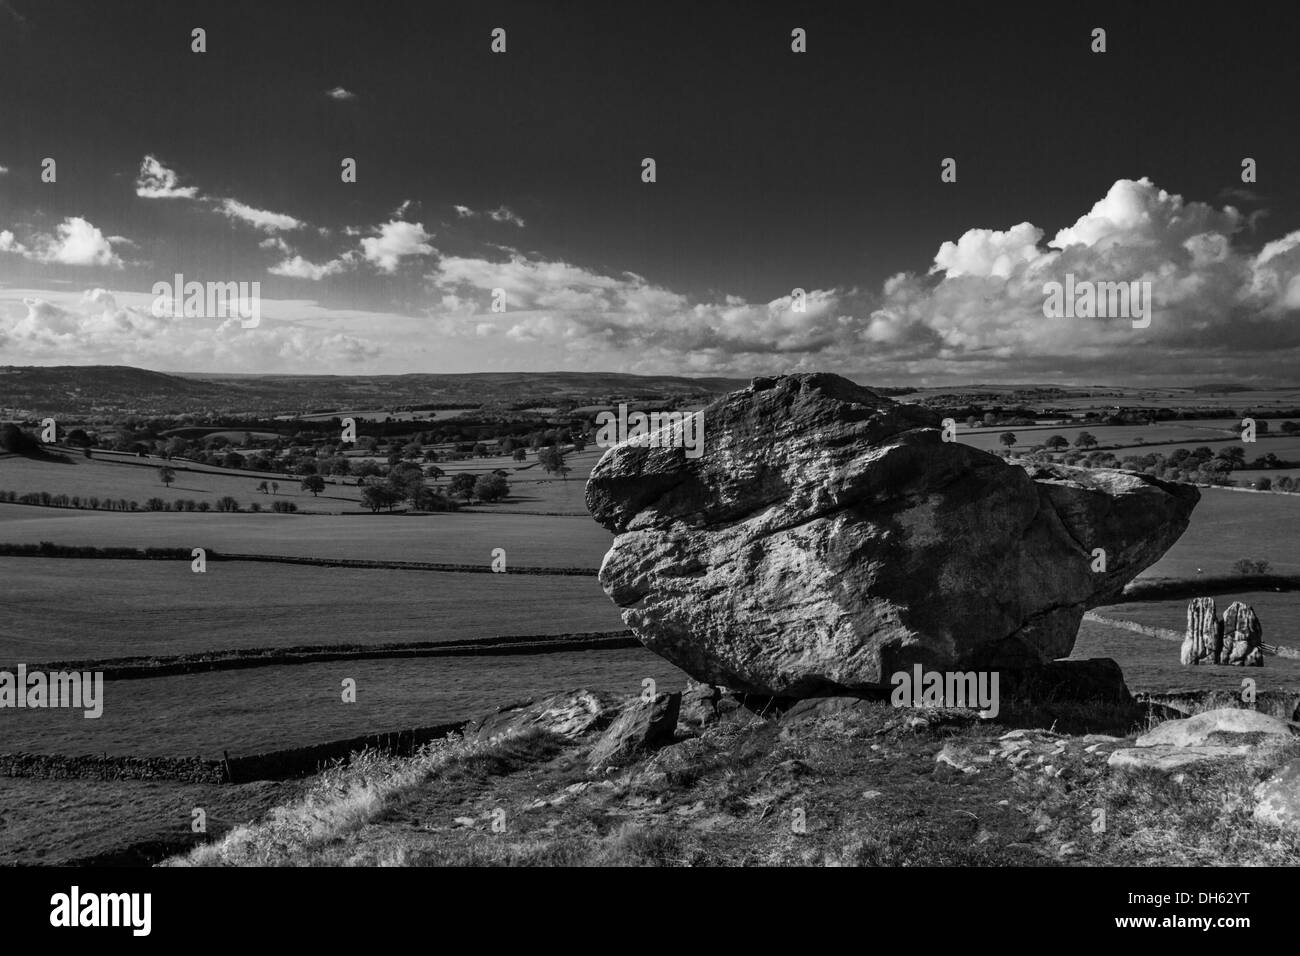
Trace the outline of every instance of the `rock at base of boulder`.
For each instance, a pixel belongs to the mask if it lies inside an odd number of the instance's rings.
[[[1021,670],[1005,670],[1001,672],[1001,695],[1030,701],[1094,701],[1128,705],[1133,700],[1118,662],[1108,658],[1085,659],[1052,661],[1040,667]]]
[[[718,705],[722,690],[715,685],[699,682],[689,678],[682,694],[682,701],[678,721],[679,729],[691,732],[695,732],[715,722],[719,718]]]
[[[609,725],[618,713],[619,703],[614,696],[583,690],[558,693],[539,702],[526,702],[509,706],[467,725],[463,732],[465,741],[487,742],[537,729],[556,734],[571,740]]]
[[[595,769],[621,765],[640,753],[673,742],[683,695],[679,693],[657,694],[650,700],[638,699],[626,706],[593,747],[588,758],[590,768]]]

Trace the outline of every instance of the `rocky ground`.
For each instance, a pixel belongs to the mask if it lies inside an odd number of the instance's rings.
[[[693,684],[685,692],[619,702],[580,691],[510,708],[467,727],[465,733],[403,760],[370,753],[311,781],[306,796],[172,864],[405,865],[1276,865],[1300,863],[1300,739],[1292,721],[1238,703],[1185,718],[1170,708],[1148,703],[1053,704],[1054,718],[1040,704],[1008,705],[991,721],[969,710],[894,708],[888,702],[841,698],[809,699],[786,709]]]

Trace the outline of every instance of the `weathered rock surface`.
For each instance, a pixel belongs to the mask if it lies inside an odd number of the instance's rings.
[[[1111,768],[1128,767],[1161,771],[1169,771],[1205,761],[1247,756],[1253,748],[1248,745],[1205,745],[1189,746],[1158,745],[1143,747],[1118,749],[1112,752],[1107,762]]]
[[[1187,613],[1187,628],[1180,655],[1181,663],[1185,665],[1196,665],[1206,663],[1219,663],[1222,640],[1222,625],[1218,619],[1214,599],[1210,597],[1199,597],[1189,602]]]
[[[1230,605],[1224,613],[1221,663],[1239,666],[1263,666],[1262,626],[1253,609],[1239,600]]]
[[[1300,830],[1300,757],[1289,761],[1276,770],[1270,777],[1255,787],[1255,796],[1258,802],[1252,816],[1257,821]]]
[[[809,374],[760,379],[706,408],[702,456],[688,459],[682,449],[625,444],[607,450],[587,482],[587,504],[594,518],[617,535],[600,571],[600,581],[643,643],[700,680],[762,695],[801,697],[875,689],[916,662],[935,670],[1037,665],[1070,654],[1084,610],[1116,599],[1124,585],[1163,554],[1185,529],[1199,494],[1195,488],[1130,473],[1011,462],[959,443],[941,441],[939,415],[921,406],[898,404],[833,374]],[[1105,550],[1105,571],[1093,571],[1095,548]]]
[[[640,753],[673,742],[682,699],[682,693],[660,694],[649,700],[639,698],[626,706],[591,750],[587,761],[593,769],[617,766],[628,761]]]

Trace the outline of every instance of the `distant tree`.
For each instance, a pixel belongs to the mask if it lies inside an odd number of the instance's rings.
[[[1044,443],[1046,448],[1052,451],[1059,451],[1069,447],[1069,441],[1064,436],[1058,435],[1051,435]]]
[[[1095,447],[1098,443],[1097,439],[1090,433],[1086,431],[1081,431],[1075,440],[1074,445],[1077,448],[1086,448]]]
[[[1003,432],[999,437],[999,442],[1007,447],[1008,451],[1016,444],[1017,438],[1014,432]]]
[[[1280,427],[1282,432],[1289,434],[1293,434],[1300,430],[1300,424],[1298,424],[1294,421],[1284,421]]]
[[[261,493],[266,494],[269,492],[268,483],[267,481],[263,480],[256,486],[256,490]]]
[[[312,474],[304,477],[301,483],[301,489],[312,493],[314,498],[321,492],[325,490],[325,481],[320,475]]]
[[[279,486],[278,482],[273,481],[270,486],[271,488],[272,494],[278,494]]]
[[[461,496],[467,501],[473,496],[478,476],[467,473],[459,473],[452,477],[449,488],[451,494]]]
[[[515,449],[512,456],[513,460],[521,462],[526,461],[527,454],[525,448],[521,446]]]
[[[988,412],[983,415],[982,422],[985,427],[994,427],[997,423],[997,417],[992,412]]]
[[[169,487],[176,479],[175,471],[170,467],[164,466],[158,469],[159,478],[164,485]]]
[[[474,484],[473,493],[479,500],[491,502],[501,500],[509,494],[509,485],[505,477],[495,474],[479,477]]]
[[[385,484],[374,484],[366,486],[362,493],[362,502],[376,514],[381,508],[387,507],[391,511],[396,504],[401,500],[393,489]]]
[[[233,497],[227,496],[222,496],[216,503],[215,507],[218,512],[237,512],[239,509],[238,502]]]
[[[480,442],[473,445],[472,450],[472,454],[477,457],[487,457],[489,453],[486,444]]]
[[[226,468],[235,469],[243,469],[245,462],[244,456],[234,451],[229,451],[222,457],[222,466]]]
[[[537,455],[537,460],[548,474],[560,474],[568,471],[564,464],[563,456],[558,447],[552,445],[541,448]]]
[[[1260,477],[1255,483],[1256,489],[1262,491],[1269,491],[1272,487],[1272,480],[1268,477]]]

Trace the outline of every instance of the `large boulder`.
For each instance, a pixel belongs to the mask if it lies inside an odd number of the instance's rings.
[[[1131,473],[1008,461],[941,436],[939,415],[923,406],[897,403],[833,374],[805,374],[762,379],[711,404],[703,413],[703,452],[696,457],[656,439],[611,447],[594,468],[585,492],[589,511],[617,536],[600,569],[600,581],[642,643],[700,680],[755,694],[798,697],[857,692],[886,685],[891,675],[919,663],[933,669],[1024,667],[1069,655],[1084,610],[1116,600],[1125,584],[1160,557],[1185,529],[1199,494],[1195,488]]]

